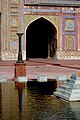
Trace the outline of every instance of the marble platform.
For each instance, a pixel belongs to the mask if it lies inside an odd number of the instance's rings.
[[[80,101],[80,76],[79,76],[75,73],[73,73],[70,77],[70,79],[66,79],[66,80],[63,85],[60,85],[60,87],[56,89],[56,92],[54,92],[54,95],[63,99],[70,101]]]
[[[28,80],[29,79],[25,76],[20,76],[17,78],[17,82],[22,83],[26,83]]]
[[[47,82],[47,76],[38,76],[37,78],[37,82]]]

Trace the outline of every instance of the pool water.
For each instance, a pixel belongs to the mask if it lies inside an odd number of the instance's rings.
[[[53,94],[53,90],[49,95],[49,90],[47,90],[47,92],[40,91],[43,89],[38,89],[38,87],[36,86],[31,86],[27,84],[25,84],[17,83],[13,81],[10,81],[6,82],[0,83],[0,120],[80,120],[80,102],[67,102],[58,98],[56,98]],[[44,88],[45,90],[45,85]]]

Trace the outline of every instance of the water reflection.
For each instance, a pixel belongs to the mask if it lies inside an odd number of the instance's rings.
[[[69,106],[69,103],[66,102],[56,98],[55,97],[51,95],[39,94],[38,90],[35,88],[33,89],[35,90],[31,90],[29,87],[28,89],[28,93],[26,94],[28,94],[27,98],[28,100],[28,104],[30,111],[31,114],[29,115],[32,116],[33,119],[31,120],[76,120],[75,116],[73,112]]]
[[[77,120],[79,120],[80,118],[80,102],[70,102],[69,104],[71,108],[71,109],[74,113],[75,115]]]
[[[2,94],[1,83],[0,86],[0,119],[2,119]]]
[[[18,100],[19,106],[19,114],[18,112],[19,116],[19,120],[22,120],[22,116],[23,118],[22,114],[24,107],[24,102],[23,89],[25,89],[26,85],[27,84],[23,83],[15,82],[15,87],[18,91],[18,98],[19,102]]]
[[[52,95],[50,94],[41,94],[41,93],[37,87],[31,87],[25,84],[20,84],[13,82],[7,82],[5,83],[1,83],[0,86],[0,120],[79,120],[80,116],[80,102],[66,102],[62,100],[58,99]]]

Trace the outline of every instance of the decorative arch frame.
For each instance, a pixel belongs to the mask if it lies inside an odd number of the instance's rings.
[[[59,38],[58,40],[59,34],[59,16],[55,16],[45,15],[24,15],[24,34],[25,32],[24,37],[24,47],[26,52],[26,31],[29,25],[36,20],[37,20],[42,17],[43,18],[51,23],[55,28],[57,32],[56,36],[57,42],[58,43]]]
[[[66,50],[74,50],[74,39],[72,37],[68,37],[66,40]]]
[[[55,39],[57,39],[58,40],[59,32],[58,31],[59,30],[59,27],[58,26],[59,26],[59,21],[58,20],[60,19],[58,18],[59,16],[50,16],[48,15],[48,16],[47,15],[44,15],[42,16],[42,15],[31,15],[31,16],[30,15],[24,15],[24,26],[25,28],[24,28],[25,30],[24,30],[25,32],[24,32],[25,34],[24,34],[24,39],[25,41],[24,41],[24,44],[25,46],[24,47],[25,47],[25,51],[26,51],[26,31],[31,23],[35,22],[37,20],[41,18],[42,18],[47,21],[50,22],[54,27],[56,31],[56,33],[55,33]],[[56,46],[57,47],[58,45]],[[33,16],[31,17],[31,16]],[[27,22],[26,21],[27,21]],[[57,49],[56,49],[57,50]]]

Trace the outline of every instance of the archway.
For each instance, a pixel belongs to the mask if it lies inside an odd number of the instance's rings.
[[[26,31],[26,57],[29,58],[44,58],[53,57],[54,59],[56,51],[57,47],[57,31],[54,25],[49,21],[42,17],[32,22],[28,27]]]

